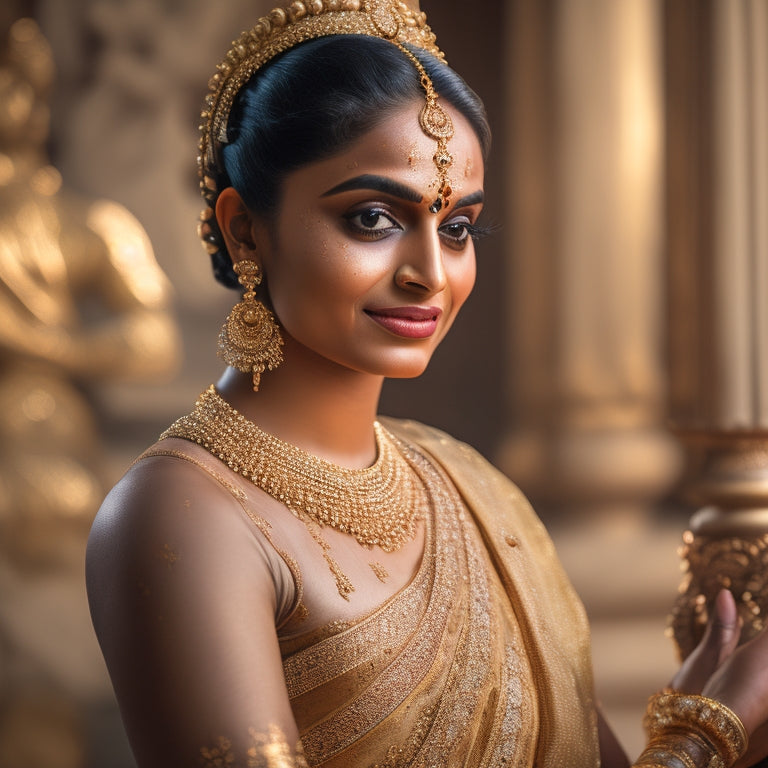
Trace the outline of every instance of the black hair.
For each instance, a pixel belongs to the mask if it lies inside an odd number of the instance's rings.
[[[407,101],[425,97],[417,69],[398,47],[382,39],[361,35],[342,35],[320,38],[306,42],[282,54],[254,76],[241,90],[233,106],[228,125],[227,142],[222,149],[216,181],[218,189],[233,186],[253,213],[270,215],[278,208],[282,182],[286,175],[310,163],[332,156],[376,126],[389,113]],[[427,72],[440,99],[451,105],[465,117],[477,135],[485,160],[490,148],[490,131],[482,101],[453,70],[425,51],[409,47]],[[211,256],[216,279],[230,287],[239,287],[222,239],[216,232],[221,248]]]

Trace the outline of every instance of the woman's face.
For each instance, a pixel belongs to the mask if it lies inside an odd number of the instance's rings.
[[[437,173],[433,158],[437,144],[420,130],[418,116],[423,102],[415,101],[385,118],[383,122],[341,153],[290,173],[284,182],[278,215],[270,230],[270,245],[261,256],[271,303],[283,329],[297,344],[299,350],[286,350],[286,357],[304,352],[317,354],[349,369],[389,377],[411,377],[421,373],[471,291],[475,277],[475,256],[472,232],[482,207],[484,166],[479,142],[469,124],[458,112],[448,107],[456,131],[448,146],[454,160],[449,175],[452,191],[451,204],[435,215],[428,210],[437,193]]]

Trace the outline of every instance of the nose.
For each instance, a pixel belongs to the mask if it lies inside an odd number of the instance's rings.
[[[426,233],[414,242],[405,244],[407,251],[402,263],[395,273],[395,281],[398,287],[406,291],[431,295],[439,292],[446,287],[447,281],[441,243],[437,231]]]

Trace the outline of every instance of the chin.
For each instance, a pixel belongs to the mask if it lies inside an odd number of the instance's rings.
[[[379,373],[390,379],[412,379],[421,376],[427,369],[438,344],[432,344],[417,348],[390,350],[380,360]]]
[[[436,346],[431,344],[421,344],[417,347],[413,346],[401,345],[395,349],[391,345],[384,348],[371,345],[366,349],[359,349],[356,355],[329,354],[315,353],[340,366],[364,374],[373,375],[391,379],[404,379],[417,378],[425,372],[433,356]]]
[[[399,361],[398,363],[387,366],[383,366],[383,370],[381,372],[385,378],[392,379],[410,379],[417,378],[425,372],[429,363],[429,359],[425,360],[413,361]]]
[[[420,377],[426,370],[428,366],[424,365],[422,366],[416,367],[406,370],[400,369],[402,370],[385,373],[385,378],[392,379],[414,379]]]

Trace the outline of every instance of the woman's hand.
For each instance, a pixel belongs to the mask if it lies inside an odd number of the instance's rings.
[[[713,613],[707,625],[704,636],[692,653],[687,657],[670,684],[673,689],[682,693],[701,694],[710,678],[720,666],[733,652],[737,647],[741,631],[741,625],[732,593],[723,588],[716,597]]]
[[[768,756],[768,630],[763,630],[755,637],[734,651],[722,663],[709,679],[702,690],[702,694],[721,702],[733,710],[741,719],[749,735],[749,747],[747,753],[738,761],[737,766],[749,766]]]
[[[749,735],[749,747],[747,752],[737,763],[735,768],[750,766],[768,755],[768,630],[764,630],[744,645],[738,646],[741,630],[734,599],[730,591],[722,590],[716,598],[714,612],[701,641],[692,654],[687,658],[671,684],[674,689],[686,693],[700,694],[719,701],[734,711],[742,721]]]

